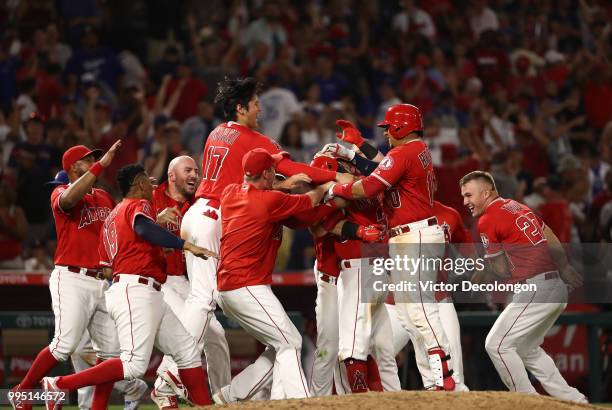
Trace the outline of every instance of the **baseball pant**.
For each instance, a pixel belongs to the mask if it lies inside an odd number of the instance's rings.
[[[310,389],[314,396],[328,396],[332,394],[334,380],[339,381],[333,376],[339,371],[334,369],[338,368],[339,336],[338,332],[339,326],[338,299],[338,295],[336,282],[337,278],[324,274],[317,270],[315,261],[314,273],[315,273],[317,288],[317,295],[315,309],[317,328],[317,335],[315,357],[311,376]],[[322,277],[329,279],[323,281]],[[338,386],[336,390],[338,393]]]
[[[93,347],[99,358],[103,360],[119,356],[119,344],[114,324],[109,316],[103,293],[110,287],[106,280],[99,280],[80,273],[75,273],[62,266],[56,266],[51,275],[49,281],[53,312],[55,317],[55,331],[53,339],[49,346],[49,350],[57,361],[66,361],[78,346],[86,330],[88,330],[92,340]]]
[[[86,332],[83,336],[76,350],[71,356],[71,360],[75,373],[88,369],[96,364],[96,356],[88,333]],[[139,400],[142,396],[144,392],[148,388],[145,382],[139,379],[127,380],[119,381],[114,384],[114,389],[123,395],[125,402]],[[87,410],[91,409],[94,390],[94,386],[86,386],[78,389],[78,407],[82,410]]]
[[[582,403],[587,403],[585,396],[576,389],[568,385],[553,361],[540,346],[546,334],[566,307],[567,291],[565,283],[560,278],[545,279],[546,272],[525,281],[538,287],[536,291],[516,293],[494,324],[486,338],[485,347],[502,380],[509,390],[523,393],[538,394],[529,379],[526,369],[534,375],[551,396],[565,400]]]
[[[164,301],[162,292],[156,290],[152,287],[138,282],[140,277],[136,275],[119,275],[120,280],[111,287],[106,293],[106,300],[110,315],[115,322],[119,338],[124,378],[129,380],[145,374],[154,345],[165,354],[172,356],[179,369],[190,369],[202,366],[200,351],[197,348],[193,337],[188,333],[175,315]]]
[[[300,398],[309,397],[310,394],[301,364],[301,335],[292,322],[269,286],[263,285],[245,287],[229,291],[219,292],[219,303],[225,314],[237,322],[249,334],[268,347],[256,361],[233,379],[229,387],[223,390],[224,397],[230,401],[234,401],[248,399],[265,385],[266,380],[272,375],[271,399]]]
[[[367,362],[368,354],[372,353],[377,362],[382,383],[385,390],[396,391],[401,390],[393,348],[393,340],[387,336],[391,334],[391,327],[388,314],[383,303],[387,293],[364,292],[375,288],[373,282],[381,279],[362,268],[369,263],[369,259],[348,259],[341,262],[341,273],[338,280],[338,300],[340,321],[339,326],[339,359],[343,361],[350,358]],[[372,300],[363,300],[370,297]]]
[[[231,382],[231,371],[229,349],[223,328],[215,316],[217,293],[217,281],[216,277],[218,262],[215,258],[201,259],[188,252],[186,252],[186,263],[190,284],[190,293],[185,302],[183,323],[188,332],[195,338],[198,348],[205,353],[209,382],[214,393]],[[221,228],[221,215],[219,210],[207,205],[208,199],[199,198],[195,203],[184,215],[181,226],[181,237],[190,242],[218,253],[220,248]]]

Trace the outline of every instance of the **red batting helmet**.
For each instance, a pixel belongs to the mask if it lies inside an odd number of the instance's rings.
[[[396,104],[388,108],[383,121],[377,124],[380,127],[389,127],[389,134],[396,139],[402,139],[412,132],[419,131],[423,132],[423,117],[418,107],[410,104]]]
[[[323,169],[328,170],[335,172],[338,170],[338,163],[337,159],[326,155],[318,155],[311,161],[310,166]]]

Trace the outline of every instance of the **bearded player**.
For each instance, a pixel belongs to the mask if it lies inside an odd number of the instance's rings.
[[[281,149],[276,143],[257,131],[260,110],[258,97],[259,87],[254,78],[232,79],[226,78],[219,86],[215,101],[228,121],[219,125],[209,134],[204,149],[202,163],[202,181],[196,193],[196,201],[184,217],[180,232],[183,238],[215,252],[219,252],[221,232],[221,215],[219,207],[222,193],[225,187],[233,183],[243,183],[242,159],[247,152],[256,148],[262,148],[273,154],[280,153]],[[212,391],[217,391],[231,382],[229,351],[223,329],[214,315],[217,297],[216,280],[218,262],[212,259],[201,260],[187,253],[186,258],[187,270],[191,285],[191,290],[184,307],[185,326],[204,350],[206,356],[209,379]],[[311,182],[317,184],[335,180],[347,183],[348,177],[294,162],[285,153],[276,168],[277,172],[290,177],[282,182],[275,182],[275,188],[283,187],[289,189],[299,182]]]
[[[175,157],[169,164],[167,173],[168,177],[167,181],[159,185],[153,192],[153,206],[156,216],[156,222],[179,237],[182,218],[193,202],[194,195],[199,181],[199,170],[193,158],[186,156]],[[189,294],[190,286],[186,276],[185,258],[183,252],[179,250],[165,251],[167,280],[162,286],[164,300],[179,320],[183,321],[184,317],[183,312],[184,304]],[[151,393],[151,398],[160,409],[178,408],[178,399],[174,389],[178,387],[173,375],[178,373],[176,365],[167,354],[157,370],[158,377]],[[184,390],[180,389],[184,395]]]
[[[382,128],[392,148],[371,175],[358,181],[334,185],[329,191],[331,195],[339,196],[349,200],[375,197],[384,191],[385,197],[385,211],[390,225],[389,253],[390,257],[408,258],[414,261],[421,259],[439,259],[443,257],[445,240],[443,230],[438,224],[433,212],[433,198],[435,177],[430,152],[421,138],[423,134],[423,120],[420,110],[415,106],[408,104],[395,104],[388,109],[384,120],[377,125]],[[437,278],[437,269],[422,263],[419,269],[413,271],[396,268],[391,271],[392,281],[398,284],[412,283],[416,291],[395,291],[394,296],[403,320],[412,322],[418,330],[427,349],[430,365],[435,377],[435,390],[454,390],[455,384],[450,363],[450,346],[441,323],[434,292],[422,290],[420,283],[435,282]]]

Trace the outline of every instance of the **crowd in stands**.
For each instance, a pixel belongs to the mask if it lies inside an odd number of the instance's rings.
[[[375,125],[390,105],[404,101],[419,106],[427,118],[425,134],[437,171],[438,199],[465,213],[458,187],[459,177],[474,169],[491,170],[502,196],[523,201],[538,212],[564,243],[611,241],[612,222],[612,4],[602,0],[462,0],[395,1],[371,0],[263,0],[205,1],[132,0],[121,2],[98,0],[16,0],[0,4],[0,267],[49,270],[54,236],[47,183],[61,167],[61,154],[75,143],[106,149],[119,137],[124,143],[111,168],[103,173],[99,183],[116,195],[114,177],[121,165],[142,162],[150,174],[163,182],[169,160],[186,153],[200,161],[203,145],[210,130],[222,121],[213,103],[217,82],[227,75],[254,76],[262,82],[260,131],[281,143],[294,159],[307,162],[324,144],[335,140],[335,119],[346,118],[357,124],[364,136],[386,151],[386,143]],[[303,269],[311,267],[310,235],[300,231],[290,234],[280,268]]]

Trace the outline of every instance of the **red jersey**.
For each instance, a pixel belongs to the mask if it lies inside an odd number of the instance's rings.
[[[220,251],[221,260],[218,268],[217,283],[219,291],[227,291],[247,286],[264,285],[272,283],[271,275],[282,238],[282,226],[281,221],[295,214],[312,208],[312,202],[308,195],[291,195],[272,190],[260,190],[247,183],[229,185],[225,190],[221,201],[222,231]]]
[[[385,197],[385,211],[389,220],[389,228],[429,218],[433,215],[434,175],[431,155],[425,143],[418,138],[406,144],[391,149],[375,170],[370,176],[376,178],[386,186]]]
[[[314,244],[317,268],[318,271],[334,277],[338,277],[340,273],[335,248],[336,239],[335,235],[328,233],[320,237],[314,237],[313,240]]]
[[[136,216],[141,215],[155,222],[155,214],[151,203],[143,199],[130,199],[126,198],[115,207],[106,220],[102,229],[99,244],[100,264],[112,268],[113,275],[122,274],[133,274],[152,278],[160,283],[166,283],[166,269],[164,255],[161,247],[153,245],[142,238],[134,232],[134,224]]]
[[[473,243],[473,239],[470,233],[465,226],[460,215],[456,210],[437,201],[434,201],[433,210],[439,224],[444,230],[446,242],[458,245],[457,251],[463,255],[468,256],[475,255],[476,251]],[[448,272],[443,269],[438,272],[437,282],[447,283],[448,278]],[[449,292],[445,291],[436,291],[436,300],[440,301],[449,296]]]
[[[378,197],[351,201],[350,205],[346,209],[346,220],[353,223],[366,226],[376,224],[382,224],[387,230],[387,221],[383,207],[383,195],[376,195]],[[363,257],[362,252],[362,248],[365,244],[361,240],[349,239],[342,241],[339,237],[336,242],[335,251],[339,260],[350,259],[358,259]]]
[[[177,223],[165,223],[161,225],[166,229],[180,238],[180,229],[182,218],[190,207],[193,201],[191,200],[181,203],[176,201],[167,194],[168,182],[164,182],[155,189],[153,193],[153,207],[156,215],[159,215],[165,208],[174,207],[180,211],[181,216],[178,217]],[[173,250],[169,253],[165,253],[166,263],[166,271],[168,275],[177,276],[185,275],[186,269],[184,253],[182,250]]]
[[[70,266],[95,269],[100,267],[97,247],[100,237],[100,231],[105,220],[115,206],[114,201],[108,193],[95,187],[88,193],[71,209],[64,211],[60,206],[60,196],[68,189],[69,185],[60,185],[54,189],[51,195],[51,206],[56,227],[57,245],[54,258],[55,265]]]
[[[478,221],[478,231],[486,253],[484,257],[494,257],[505,253],[511,274],[510,283],[515,283],[545,272],[556,271],[557,267],[553,261],[543,231],[544,223],[533,211],[526,206],[511,199],[504,199],[500,197],[490,203]]]
[[[264,148],[271,154],[278,154],[281,150],[278,144],[262,134],[235,122],[227,122],[219,125],[210,133],[206,141],[202,158],[202,180],[196,193],[196,198],[205,198],[220,201],[224,189],[231,184],[241,184],[243,180],[242,158],[249,151],[256,148]]]

